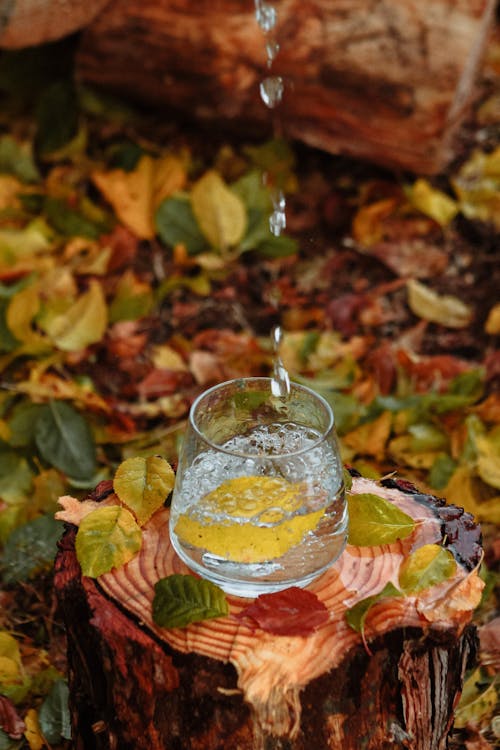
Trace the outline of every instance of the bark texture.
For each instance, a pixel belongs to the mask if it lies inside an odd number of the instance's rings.
[[[274,36],[280,47],[270,74],[283,77],[285,92],[282,105],[275,111],[287,136],[332,153],[345,153],[376,162],[421,173],[439,171],[453,155],[452,137],[474,98],[476,79],[496,0],[339,0],[276,0],[278,19]],[[177,110],[198,121],[231,125],[245,136],[267,128],[274,118],[259,98],[259,83],[269,72],[266,67],[265,38],[254,17],[254,3],[250,0],[202,0],[194,4],[184,0],[113,0],[86,30],[81,45],[78,64],[80,78],[162,108]]]
[[[157,627],[152,620],[151,605],[155,580],[172,572],[188,572],[168,544],[168,510],[158,512],[144,527],[142,551],[130,563],[95,580],[82,577],[74,546],[76,528],[68,524],[56,562],[56,590],[67,630],[73,732],[76,750],[304,750],[390,750],[445,750],[466,667],[472,663],[475,653],[475,631],[469,620],[481,588],[476,569],[481,553],[479,529],[464,511],[418,493],[412,486],[390,480],[381,487],[357,478],[356,491],[378,490],[419,520],[414,533],[405,541],[373,548],[348,548],[338,561],[310,587],[330,610],[330,621],[309,636],[275,636],[234,617],[249,601],[229,596],[230,616],[171,630]],[[411,548],[439,539],[451,548],[459,564],[455,578],[418,595],[383,599],[371,609],[365,624],[365,640],[346,623],[345,610],[355,602],[382,589]],[[107,502],[112,498],[112,488],[104,482],[91,497]]]
[[[50,0],[0,0],[0,47],[9,48],[20,48],[32,46],[58,39],[80,29],[89,23],[106,4],[109,0]]]

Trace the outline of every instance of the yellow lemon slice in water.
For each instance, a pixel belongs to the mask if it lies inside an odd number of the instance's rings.
[[[279,558],[293,547],[300,543],[306,534],[315,529],[324,513],[323,509],[297,514],[304,501],[305,488],[303,483],[291,483],[279,477],[246,476],[228,480],[200,500],[193,514],[183,514],[179,517],[174,530],[180,541],[197,547],[230,561],[245,563],[257,563]]]

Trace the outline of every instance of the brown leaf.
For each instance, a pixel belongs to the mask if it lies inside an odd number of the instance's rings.
[[[26,727],[25,723],[20,716],[11,700],[4,696],[0,695],[0,727],[12,740],[20,740],[23,736]]]
[[[327,608],[312,592],[296,587],[291,587],[282,591],[258,596],[254,602],[246,607],[239,613],[238,617],[253,619],[261,629],[276,635],[301,636],[307,636],[313,632],[328,621],[329,615]]]

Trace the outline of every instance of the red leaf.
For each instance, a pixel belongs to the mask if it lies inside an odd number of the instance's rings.
[[[252,619],[263,630],[278,635],[307,636],[329,620],[329,614],[327,608],[312,592],[296,587],[291,587],[279,592],[260,595],[253,603],[244,608],[238,616],[242,618],[246,617]]]
[[[18,740],[22,738],[27,726],[19,715],[14,705],[11,700],[4,696],[0,695],[0,727],[12,740]]]

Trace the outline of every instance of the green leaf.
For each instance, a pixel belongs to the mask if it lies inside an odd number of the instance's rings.
[[[80,212],[69,207],[65,201],[47,195],[44,201],[43,208],[48,221],[54,229],[62,235],[69,237],[79,236],[91,239],[98,239],[105,229],[103,226],[88,219]]]
[[[350,627],[357,632],[364,633],[364,627],[367,615],[371,607],[378,602],[385,598],[389,598],[402,596],[402,592],[397,589],[393,584],[389,582],[385,586],[380,593],[365,598],[356,603],[355,605],[346,611],[346,619]]]
[[[170,197],[161,202],[156,212],[155,219],[156,230],[160,238],[166,245],[173,247],[179,244],[184,244],[189,255],[193,256],[207,249],[207,241],[201,232],[193,212],[190,201],[186,198]]]
[[[49,744],[58,744],[62,739],[71,740],[71,723],[69,707],[69,690],[65,680],[58,680],[53,686],[49,694],[42,704],[39,710],[38,717],[41,731],[44,738]]]
[[[8,421],[10,433],[9,444],[14,447],[28,447],[34,440],[36,423],[39,415],[43,410],[45,406],[29,401],[22,401],[15,406]]]
[[[13,451],[0,452],[0,496],[5,503],[10,504],[14,504],[20,501],[24,501],[32,486],[33,474],[25,457],[18,454]]]
[[[70,404],[62,401],[53,401],[43,406],[35,427],[35,441],[41,457],[51,465],[59,469],[68,476],[76,479],[85,480],[91,478],[96,472],[96,455],[95,446],[91,431],[87,422]]]
[[[348,493],[347,498],[349,513],[349,528],[348,543],[357,546],[371,546],[391,543],[409,536],[415,527],[413,519],[389,501],[377,495],[369,493],[354,494]]]
[[[175,475],[169,463],[164,459],[158,456],[151,456],[145,457],[137,456],[124,460],[117,469],[114,478],[113,487],[120,500],[132,510],[141,526],[148,521],[155,511],[161,508],[173,488],[175,480]]]
[[[153,602],[153,621],[161,627],[170,628],[179,628],[184,627],[190,623],[227,615],[229,610],[224,592],[217,586],[206,580],[187,575],[174,574],[158,581],[155,585],[155,594]]]
[[[429,473],[428,480],[431,487],[438,490],[444,489],[448,483],[458,464],[446,453],[441,453],[436,457]]]
[[[51,569],[57,550],[57,543],[61,534],[61,524],[51,516],[45,515],[37,518],[16,529],[9,537],[5,545],[0,566],[4,583],[9,584],[28,580],[44,570]]]
[[[255,249],[259,254],[269,258],[277,258],[284,257],[296,253],[298,250],[298,245],[297,241],[284,235],[275,236],[271,234],[268,238],[259,243]]]
[[[194,215],[203,234],[207,239],[212,247],[224,251],[239,244],[245,234],[247,223],[247,217],[245,205],[239,196],[229,188],[219,174],[212,170],[204,174],[194,185],[191,192],[191,203]]]
[[[414,451],[433,451],[447,448],[449,441],[448,437],[441,429],[430,423],[420,422],[409,426],[408,431],[411,436],[411,449]]]
[[[56,151],[68,143],[76,134],[78,127],[78,104],[73,81],[69,78],[64,80],[56,80],[43,90],[39,98],[36,115],[37,123],[36,150],[42,157]]]
[[[142,536],[140,529],[131,513],[124,507],[114,505],[100,508],[90,513],[82,519],[76,536],[75,547],[78,560],[81,566],[83,575],[95,578],[107,572],[128,562],[141,548]]]
[[[436,544],[428,544],[419,548],[403,561],[399,575],[399,583],[403,591],[408,594],[416,593],[446,580],[452,576],[456,570],[456,562],[451,552]]]
[[[6,315],[9,304],[9,299],[0,299],[0,352],[8,353],[13,351],[21,344],[13,334],[7,324]]]
[[[497,713],[499,694],[498,680],[492,675],[488,675],[485,670],[479,667],[468,676],[465,682],[459,704],[457,708],[454,723],[454,727],[461,729],[472,726],[481,726]]]
[[[21,746],[24,745],[24,738],[20,740],[12,740],[7,733],[0,729],[0,750],[20,750]]]
[[[21,144],[10,135],[5,135],[0,138],[0,172],[11,174],[17,177],[24,182],[37,182],[40,178],[40,174],[33,159],[30,144],[24,143]]]

